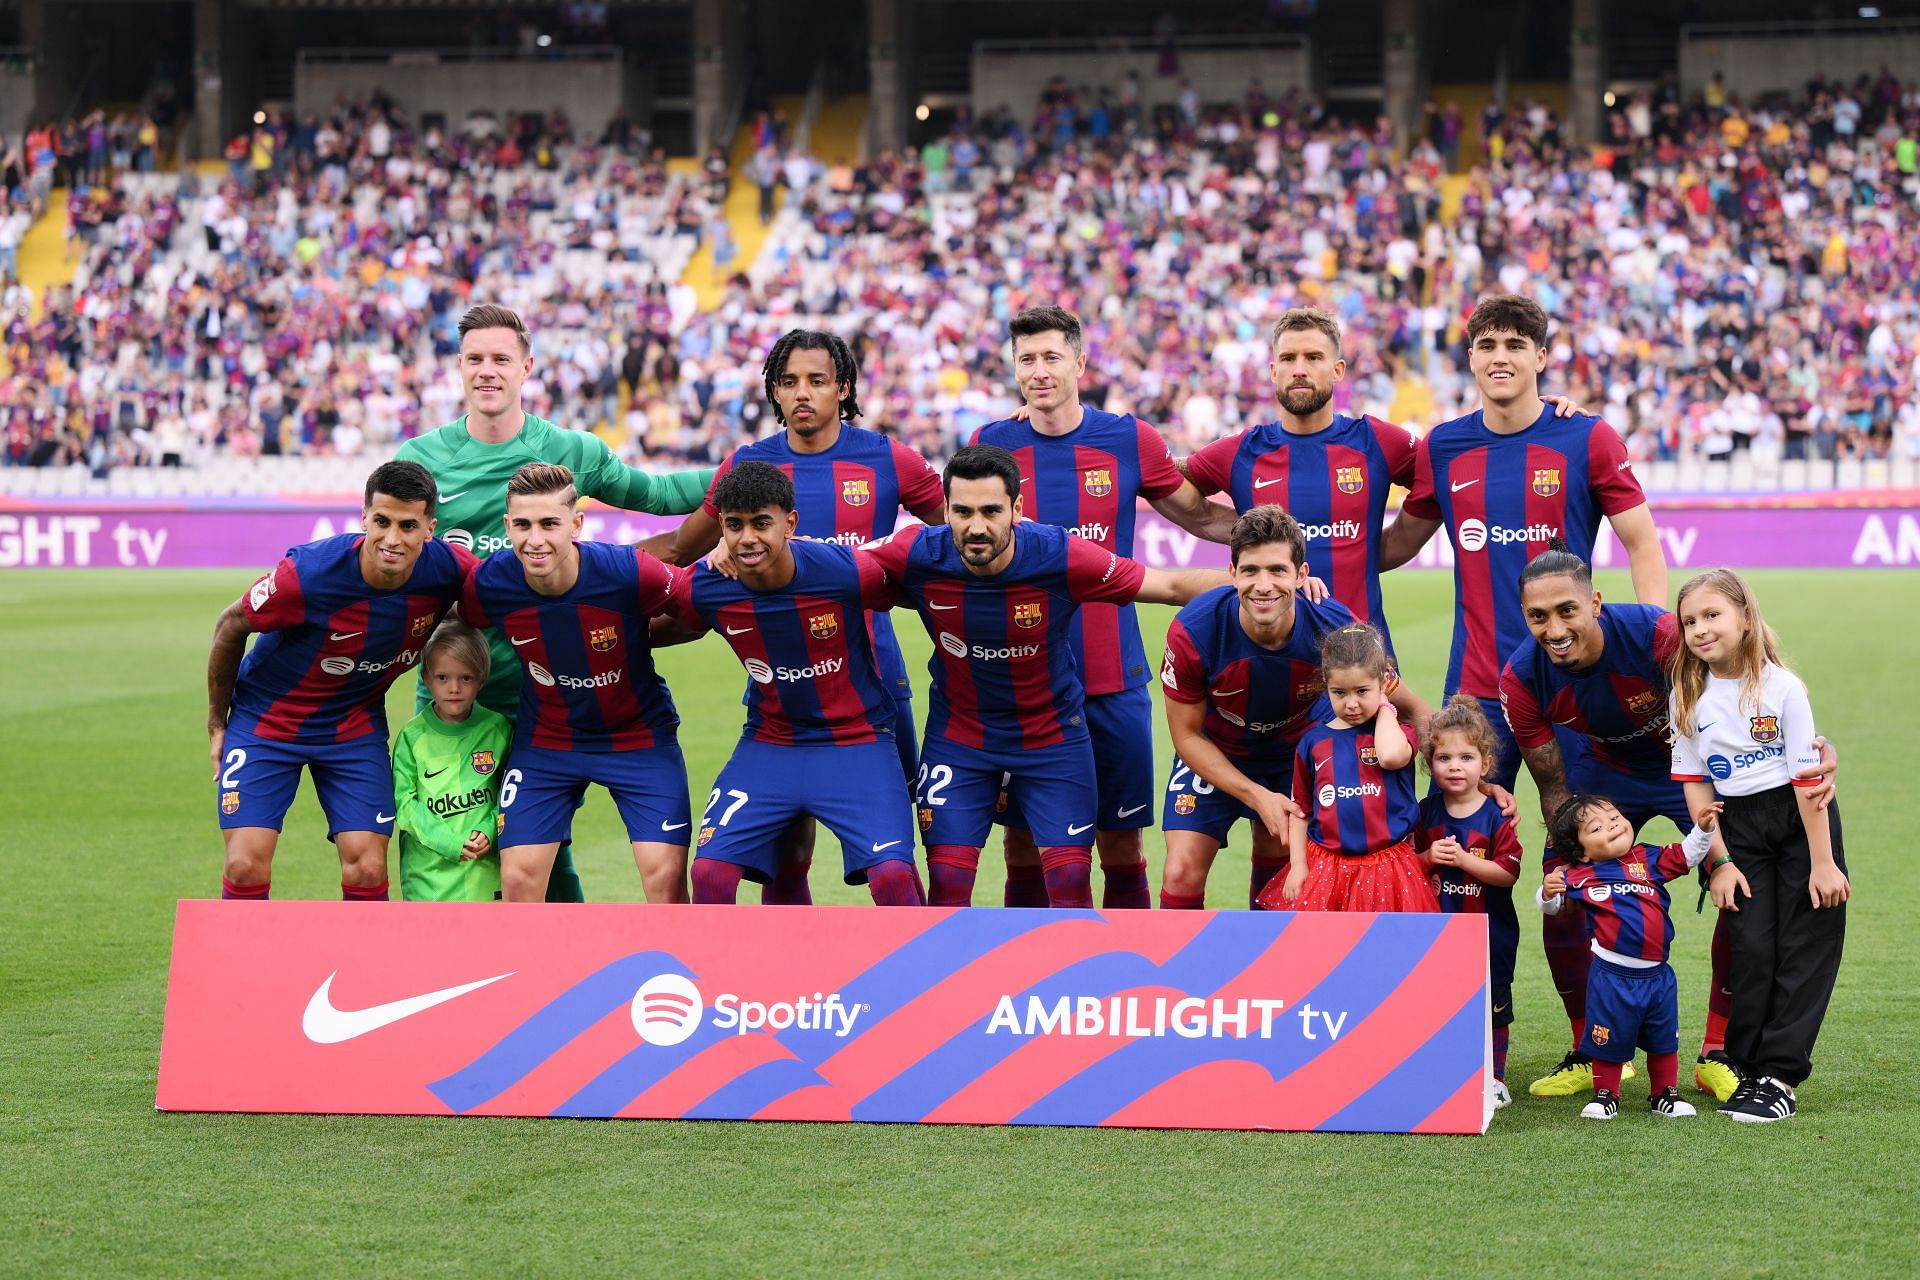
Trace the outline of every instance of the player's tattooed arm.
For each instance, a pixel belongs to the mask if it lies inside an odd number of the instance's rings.
[[[1394,569],[1410,561],[1430,539],[1440,526],[1440,520],[1412,516],[1403,509],[1381,534],[1380,547],[1380,559],[1382,571]]]
[[[1539,793],[1543,821],[1549,824],[1559,808],[1570,796],[1562,754],[1557,741],[1551,741],[1544,745],[1534,748],[1521,747],[1521,754]]]
[[[215,778],[219,776],[226,727],[230,710],[233,689],[251,628],[247,620],[247,602],[244,596],[237,599],[220,614],[214,631],[207,668],[209,710],[207,727],[210,739],[210,755]]]

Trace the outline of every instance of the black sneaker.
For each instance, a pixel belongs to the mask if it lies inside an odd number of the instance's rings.
[[[1650,1098],[1649,1105],[1653,1114],[1667,1118],[1683,1118],[1696,1116],[1697,1112],[1693,1105],[1686,1101],[1676,1087],[1670,1087],[1661,1094]]]
[[[1773,1077],[1764,1077],[1744,1082],[1719,1110],[1733,1120],[1745,1123],[1769,1123],[1792,1117],[1797,1109],[1795,1094],[1791,1087]]]
[[[1619,1106],[1618,1096],[1614,1092],[1604,1089],[1596,1089],[1592,1101],[1586,1104],[1580,1113],[1581,1118],[1593,1120],[1611,1120],[1618,1114]]]

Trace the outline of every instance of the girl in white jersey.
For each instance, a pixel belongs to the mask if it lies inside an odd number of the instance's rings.
[[[1794,775],[1820,757],[1805,685],[1781,663],[1774,637],[1747,582],[1724,568],[1703,573],[1683,584],[1675,607],[1683,642],[1671,666],[1672,773],[1683,785],[1695,820],[1717,799],[1725,803],[1716,847],[1710,857],[1714,903],[1731,914],[1732,1003],[1725,1049],[1743,1080],[1719,1110],[1736,1120],[1767,1123],[1796,1113],[1795,1088],[1811,1073],[1811,1054],[1840,965],[1850,884],[1846,875],[1837,802],[1822,810],[1809,793],[1815,780],[1797,781]]]

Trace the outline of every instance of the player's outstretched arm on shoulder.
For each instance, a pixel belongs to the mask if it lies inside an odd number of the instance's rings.
[[[1644,503],[1609,517],[1609,523],[1627,553],[1635,597],[1639,603],[1663,608],[1667,605],[1668,569],[1664,552],[1650,508]]]
[[[215,779],[220,772],[225,730],[231,705],[232,692],[251,628],[247,618],[247,599],[242,596],[226,607],[217,619],[209,654],[207,677],[209,703],[208,726],[211,758]]]
[[[666,564],[690,567],[715,548],[721,540],[721,530],[718,522],[702,508],[696,508],[671,532],[656,535],[636,544]]]
[[[1183,605],[1210,590],[1231,583],[1230,575],[1223,571],[1210,569],[1164,570],[1145,568],[1140,588],[1134,599],[1143,602],[1176,605]]]
[[[651,473],[619,463],[613,478],[614,483],[604,490],[590,493],[595,497],[628,510],[657,515],[681,515],[698,512],[716,471],[710,468],[658,473]]]
[[[1380,549],[1381,567],[1383,571],[1398,568],[1412,559],[1426,544],[1441,525],[1441,520],[1413,516],[1403,509],[1381,534]]]
[[[658,615],[649,620],[648,637],[650,646],[655,649],[665,648],[693,642],[708,634],[707,629],[690,627],[679,617],[671,615]]]
[[[1572,397],[1560,395],[1543,395],[1542,400],[1553,407],[1557,418],[1564,418],[1577,415],[1594,416],[1583,406],[1577,403]]]

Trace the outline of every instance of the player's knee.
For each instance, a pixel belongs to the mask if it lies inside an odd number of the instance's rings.
[[[265,883],[270,879],[275,843],[269,831],[266,838],[249,834],[237,834],[230,836],[226,843],[223,876],[230,884],[247,885]]]
[[[501,870],[503,900],[511,902],[539,902],[545,899],[548,877],[536,867],[525,861],[517,859],[510,860],[503,855]]]
[[[1124,868],[1130,869],[1144,860],[1142,833],[1138,830],[1100,832],[1097,838],[1099,861],[1103,867]]]
[[[686,851],[685,846],[635,845],[635,858],[642,880],[645,897],[649,903],[684,903],[689,901]]]

